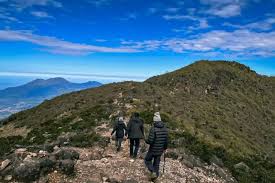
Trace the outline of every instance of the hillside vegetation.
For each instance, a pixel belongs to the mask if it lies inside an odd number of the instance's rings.
[[[64,95],[43,103],[37,107],[13,115],[3,122],[3,126],[0,130],[0,157],[11,151],[16,144],[26,145],[39,144],[53,141],[66,132],[72,132],[78,134],[71,140],[74,145],[80,147],[90,146],[103,140],[100,136],[95,135],[94,130],[104,121],[111,121],[120,112],[128,116],[134,111],[139,111],[147,124],[151,124],[153,112],[159,110],[164,120],[169,126],[171,139],[170,147],[185,148],[208,163],[214,155],[221,159],[232,172],[239,182],[275,182],[275,176],[275,82],[274,77],[261,76],[247,67],[236,62],[218,61],[213,62],[207,61],[199,61],[182,69],[162,75],[153,77],[142,83],[132,82],[115,83],[102,86],[98,88],[85,90]],[[246,171],[236,170],[235,165],[243,161],[250,168]]]

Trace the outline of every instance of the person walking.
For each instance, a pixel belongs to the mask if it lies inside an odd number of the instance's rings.
[[[125,124],[123,120],[123,117],[119,117],[118,120],[118,121],[114,126],[113,130],[111,134],[112,136],[116,131],[115,137],[116,135],[116,140],[115,138],[116,142],[117,151],[118,153],[121,149],[121,147],[124,136],[127,136],[127,129]]]
[[[144,137],[144,123],[142,119],[141,118],[140,120],[139,113],[133,113],[127,126],[128,133],[128,137],[130,140],[130,157],[132,158],[136,158],[137,156],[140,144],[140,139],[143,139]]]
[[[153,121],[154,123],[150,130],[148,137],[145,142],[150,145],[149,149],[145,158],[145,164],[148,169],[151,173],[151,179],[157,179],[159,176],[159,167],[161,159],[161,156],[166,149],[167,149],[168,143],[168,130],[164,123],[164,122],[161,121],[161,117],[159,112],[154,113]]]

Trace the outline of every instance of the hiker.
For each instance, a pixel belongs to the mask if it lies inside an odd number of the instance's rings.
[[[161,159],[161,155],[166,151],[168,144],[168,130],[164,123],[161,121],[161,117],[159,112],[154,113],[153,121],[154,123],[150,130],[148,137],[148,139],[146,139],[146,143],[150,145],[149,149],[145,158],[145,164],[149,171],[150,171],[152,180],[153,179],[157,179],[159,176],[159,167]]]
[[[128,133],[128,137],[130,140],[130,157],[132,158],[136,158],[137,156],[140,144],[140,139],[143,139],[144,137],[144,128],[143,124],[144,124],[143,120],[139,118],[139,113],[133,113],[127,126]]]
[[[124,136],[127,136],[127,129],[125,124],[123,120],[123,117],[120,117],[119,116],[118,121],[114,126],[113,130],[111,134],[111,135],[115,134],[113,133],[116,132],[115,137],[116,135],[116,140],[115,138],[116,142],[117,151],[118,153],[121,149],[121,146]]]

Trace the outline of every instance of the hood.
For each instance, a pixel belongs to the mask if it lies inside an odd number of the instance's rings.
[[[161,121],[157,121],[159,122],[154,122],[154,127],[159,128],[163,128],[164,127],[164,123]]]

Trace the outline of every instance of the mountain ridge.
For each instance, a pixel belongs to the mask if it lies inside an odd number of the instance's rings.
[[[261,76],[247,67],[238,63],[221,61],[220,62],[201,61],[179,70],[151,78],[142,83],[138,82],[126,82],[109,84],[96,88],[65,94],[54,99],[43,103],[37,107],[11,116],[4,124],[16,125],[14,127],[27,127],[30,131],[27,136],[27,140],[36,137],[34,143],[43,143],[48,139],[40,135],[47,131],[52,131],[52,141],[63,132],[83,130],[83,134],[93,131],[93,126],[100,125],[101,120],[110,120],[119,113],[129,116],[134,111],[139,111],[146,124],[150,124],[154,111],[160,111],[163,119],[171,129],[171,147],[178,148],[185,148],[208,163],[213,155],[223,160],[224,164],[233,172],[238,181],[243,182],[247,179],[251,182],[260,182],[266,180],[273,182],[275,173],[274,163],[275,133],[275,104],[271,102],[275,100],[275,83],[272,77]],[[236,172],[234,166],[243,161],[249,168],[249,172]],[[58,125],[63,129],[59,131],[53,129]]]
[[[1,98],[0,101],[0,111],[7,111],[4,116],[6,116],[15,111],[18,111],[30,108],[42,102],[47,99],[50,99],[59,95],[70,92],[89,88],[93,87],[97,87],[102,85],[101,83],[94,81],[83,83],[72,83],[68,81],[63,78],[51,78],[46,80],[42,79],[37,79],[23,85],[15,87],[10,87],[0,91]],[[13,112],[7,112],[12,110]],[[1,118],[1,112],[0,113]]]

